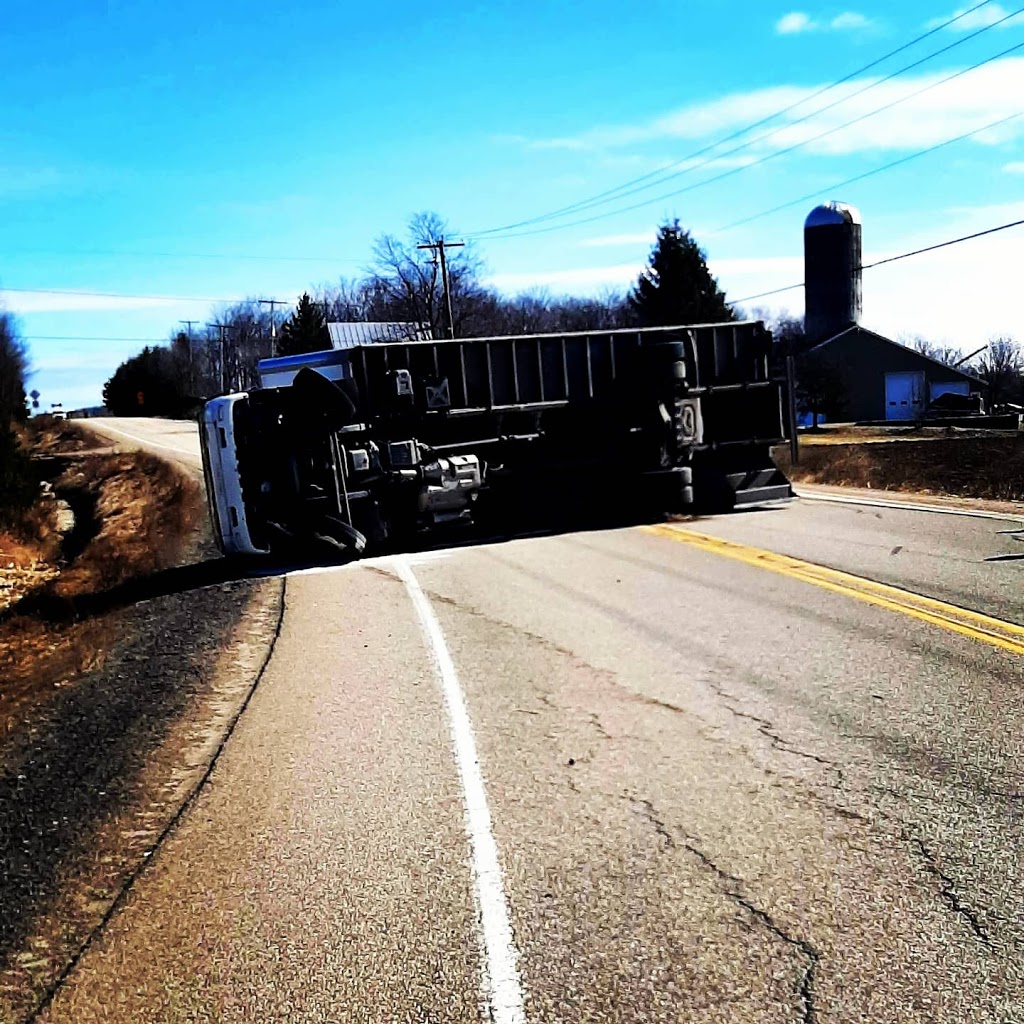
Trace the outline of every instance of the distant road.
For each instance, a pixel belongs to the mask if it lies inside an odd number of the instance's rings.
[[[973,519],[872,506],[801,502],[790,507],[676,524],[529,539],[363,563],[288,578],[283,626],[264,678],[202,793],[49,1009],[47,1021],[481,1021],[592,1021],[1005,1022],[1024,1019],[1021,804],[1024,799],[1024,546],[1020,520]],[[87,424],[170,457],[199,458],[192,424],[120,419]]]
[[[201,470],[202,464],[197,425],[192,420],[174,420],[138,417],[105,417],[72,421],[79,426],[97,432],[105,438],[129,450],[137,449],[148,450],[167,459],[184,464],[190,468]]]

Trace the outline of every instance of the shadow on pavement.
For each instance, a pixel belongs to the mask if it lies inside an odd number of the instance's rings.
[[[66,597],[41,592],[28,595],[0,616],[0,622],[16,615],[30,615],[52,625],[80,621],[162,597],[190,592],[235,581],[287,575],[292,572],[335,565],[356,564],[360,560],[287,558],[268,556],[264,558],[211,558],[191,564],[161,570],[101,591]],[[505,543],[517,540],[621,529],[666,522],[697,523],[717,518],[713,516],[603,516],[598,515],[567,521],[536,520],[517,530],[452,532],[440,537],[375,551],[368,557],[407,554]],[[758,506],[736,510],[727,514],[748,516],[779,511],[782,506]]]

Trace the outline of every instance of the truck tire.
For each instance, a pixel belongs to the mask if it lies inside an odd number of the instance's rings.
[[[689,508],[694,504],[693,472],[691,466],[678,466],[668,469],[649,472],[646,476],[648,499],[651,511],[657,514],[673,514]]]
[[[658,376],[668,375],[678,381],[685,382],[688,374],[686,345],[679,341],[666,341],[649,345],[646,349],[649,369]]]
[[[331,540],[351,554],[357,556],[362,555],[366,548],[367,542],[365,535],[344,521],[334,516],[324,516]]]
[[[332,424],[339,427],[352,423],[356,418],[356,407],[349,395],[335,383],[317,371],[304,366],[296,374],[292,386],[297,395],[301,396],[302,405],[308,411],[325,415]]]

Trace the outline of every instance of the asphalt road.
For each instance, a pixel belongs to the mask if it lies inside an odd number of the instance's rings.
[[[118,417],[114,418],[92,418],[78,423],[108,440],[127,450],[146,450],[201,474],[202,464],[197,427],[193,421],[138,417]]]
[[[266,672],[205,789],[48,1008],[47,1021],[648,1021],[759,1022],[1024,1021],[1024,862],[1021,854],[1024,651],[1021,522],[805,501],[785,508],[679,524],[538,538],[383,560],[288,577],[284,619]],[[116,421],[140,443],[187,449],[193,443],[183,425]]]

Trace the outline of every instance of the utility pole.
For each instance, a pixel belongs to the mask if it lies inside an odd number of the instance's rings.
[[[188,320],[179,320],[179,323],[187,325],[187,332],[189,343],[190,365],[192,360],[192,340],[193,336],[192,331],[193,324],[199,323],[198,321]]]
[[[208,323],[206,327],[211,328],[215,327],[219,329],[219,351],[220,355],[219,362],[220,394],[226,394],[225,377],[225,333],[228,325],[219,323]]]
[[[271,357],[276,356],[276,323],[274,313],[275,305],[287,305],[283,300],[269,299],[261,299],[257,300],[260,305],[270,305],[271,335]]]
[[[193,340],[192,329],[193,325],[199,321],[185,320],[180,320],[179,323],[187,325],[189,361],[189,389],[194,391],[195,385],[193,367]]]
[[[439,257],[442,276],[442,280],[445,303],[448,321],[449,334],[450,338],[455,338],[455,332],[446,257],[446,249],[463,247],[465,242],[446,242],[442,235],[433,243],[417,245],[417,249],[436,251]]]

